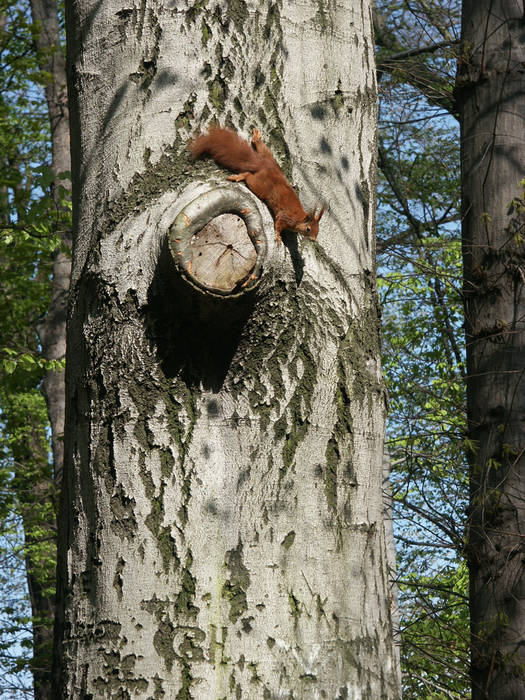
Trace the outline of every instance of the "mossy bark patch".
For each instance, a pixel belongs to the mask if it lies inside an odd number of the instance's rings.
[[[230,608],[229,617],[231,622],[236,623],[238,620],[248,609],[246,593],[250,585],[250,579],[249,572],[243,561],[243,547],[240,541],[236,548],[228,551],[226,555],[225,565],[229,575],[223,586],[222,593],[223,597],[228,600]]]

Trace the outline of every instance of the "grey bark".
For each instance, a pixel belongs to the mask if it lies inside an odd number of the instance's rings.
[[[465,313],[467,350],[467,414],[471,444],[470,463],[471,497],[467,554],[469,559],[473,698],[516,699],[525,698],[525,573],[522,553],[525,530],[525,390],[524,381],[525,327],[523,219],[523,185],[525,98],[524,84],[525,46],[523,39],[524,5],[516,0],[465,0],[463,4],[463,54],[459,68],[457,94],[461,122]]]
[[[375,89],[370,6],[356,1],[328,7],[314,3],[212,3],[172,9],[156,2],[125,10],[114,2],[71,4],[67,20],[73,136],[73,175],[76,230],[68,346],[66,458],[59,549],[59,596],[55,673],[57,698],[101,697],[238,698],[399,698],[397,659],[392,634],[381,486],[385,395],[380,373],[377,304],[374,282]],[[330,204],[317,244],[290,236],[277,248],[268,209],[258,203],[269,247],[257,289],[223,300],[199,292],[180,278],[168,250],[167,235],[175,218],[202,188],[219,186],[225,174],[209,163],[191,163],[185,145],[213,116],[248,135],[258,125],[309,209],[325,198]]]

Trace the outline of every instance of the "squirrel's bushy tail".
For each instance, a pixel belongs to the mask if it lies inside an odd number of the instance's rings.
[[[265,159],[259,154],[244,140],[235,132],[229,129],[221,128],[211,128],[208,133],[197,136],[189,145],[189,149],[195,159],[206,153],[218,164],[234,172],[256,172],[265,167]]]

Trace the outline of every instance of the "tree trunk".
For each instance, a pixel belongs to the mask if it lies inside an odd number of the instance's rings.
[[[59,25],[56,0],[30,0],[33,20],[37,25],[36,46],[41,58],[41,68],[49,75],[45,87],[45,94],[51,129],[52,167],[55,176],[53,190],[57,213],[61,210],[59,184],[67,187],[67,183],[59,179],[59,174],[70,171],[69,116],[67,98],[65,60],[60,46]],[[49,581],[54,572],[53,556],[43,558],[44,563],[35,564],[30,552],[26,557],[27,578],[33,619],[34,653],[34,691],[36,700],[52,699],[50,662],[52,645],[55,601]],[[45,318],[37,327],[43,355],[47,360],[62,360],[65,356],[67,301],[71,265],[69,253],[58,249],[54,254],[51,302]],[[55,493],[50,490],[47,471],[42,472],[42,484],[35,484],[34,493],[44,495],[51,506],[59,489],[63,469],[64,449],[65,383],[63,370],[52,370],[47,372],[42,385],[42,392],[46,401],[50,423],[55,487]],[[30,509],[25,508],[23,517],[26,542],[31,553],[35,524]],[[53,538],[56,534],[55,507],[48,507],[46,511],[46,522],[41,524],[48,536]],[[71,233],[69,227],[60,233],[66,247],[71,248]],[[41,457],[37,453],[33,458],[37,460]]]
[[[525,528],[525,387],[524,383],[525,329],[523,218],[523,185],[525,98],[523,70],[525,56],[523,3],[512,0],[464,0],[463,5],[463,54],[459,67],[457,93],[461,121],[463,221],[465,281],[464,285],[467,346],[467,406],[470,444],[471,486],[470,525],[467,551],[471,581],[472,678],[474,699],[493,698],[499,700],[525,698],[525,560],[522,553]]]
[[[356,1],[329,7],[315,3],[234,2],[204,9],[205,2],[175,10],[159,4],[127,9],[110,0],[102,4],[80,1],[70,5],[67,21],[72,116],[73,178],[76,231],[68,343],[66,458],[59,549],[59,601],[56,656],[56,697],[279,698],[398,698],[399,690],[390,612],[381,487],[385,395],[380,373],[377,301],[373,273],[376,98],[370,4]],[[213,118],[234,125],[245,137],[257,125],[307,205],[329,202],[318,243],[284,234],[285,246],[276,245],[268,209],[252,196],[250,207],[259,271],[227,293],[196,279],[193,255],[198,244],[216,244],[197,229],[184,241],[184,222],[192,226],[219,191],[223,211],[237,210],[221,197],[225,175],[208,161],[190,162],[186,143]],[[224,197],[247,191],[238,183]],[[222,251],[235,259],[230,243]]]
[[[55,177],[53,189],[57,211],[60,210],[59,186],[67,187],[67,181],[60,180],[60,175],[69,172],[71,167],[69,125],[69,111],[67,96],[65,60],[60,46],[59,25],[56,0],[31,0],[33,21],[38,24],[39,32],[36,39],[36,47],[43,57],[42,68],[50,75],[45,87],[45,92],[51,130],[52,168]],[[65,356],[67,301],[71,266],[69,253],[57,250],[54,257],[53,268],[52,298],[47,316],[38,329],[44,357],[50,360],[62,360]],[[64,371],[49,371],[46,376],[42,389],[47,404],[52,433],[52,448],[56,483],[59,488],[63,467],[63,445],[65,402]],[[71,231],[67,228],[60,231],[62,240],[67,248],[71,249]]]

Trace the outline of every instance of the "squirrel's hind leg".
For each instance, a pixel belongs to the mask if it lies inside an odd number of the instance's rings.
[[[227,180],[232,181],[238,182],[245,181],[247,177],[252,174],[249,172],[245,172],[237,174],[231,175],[227,177]]]

